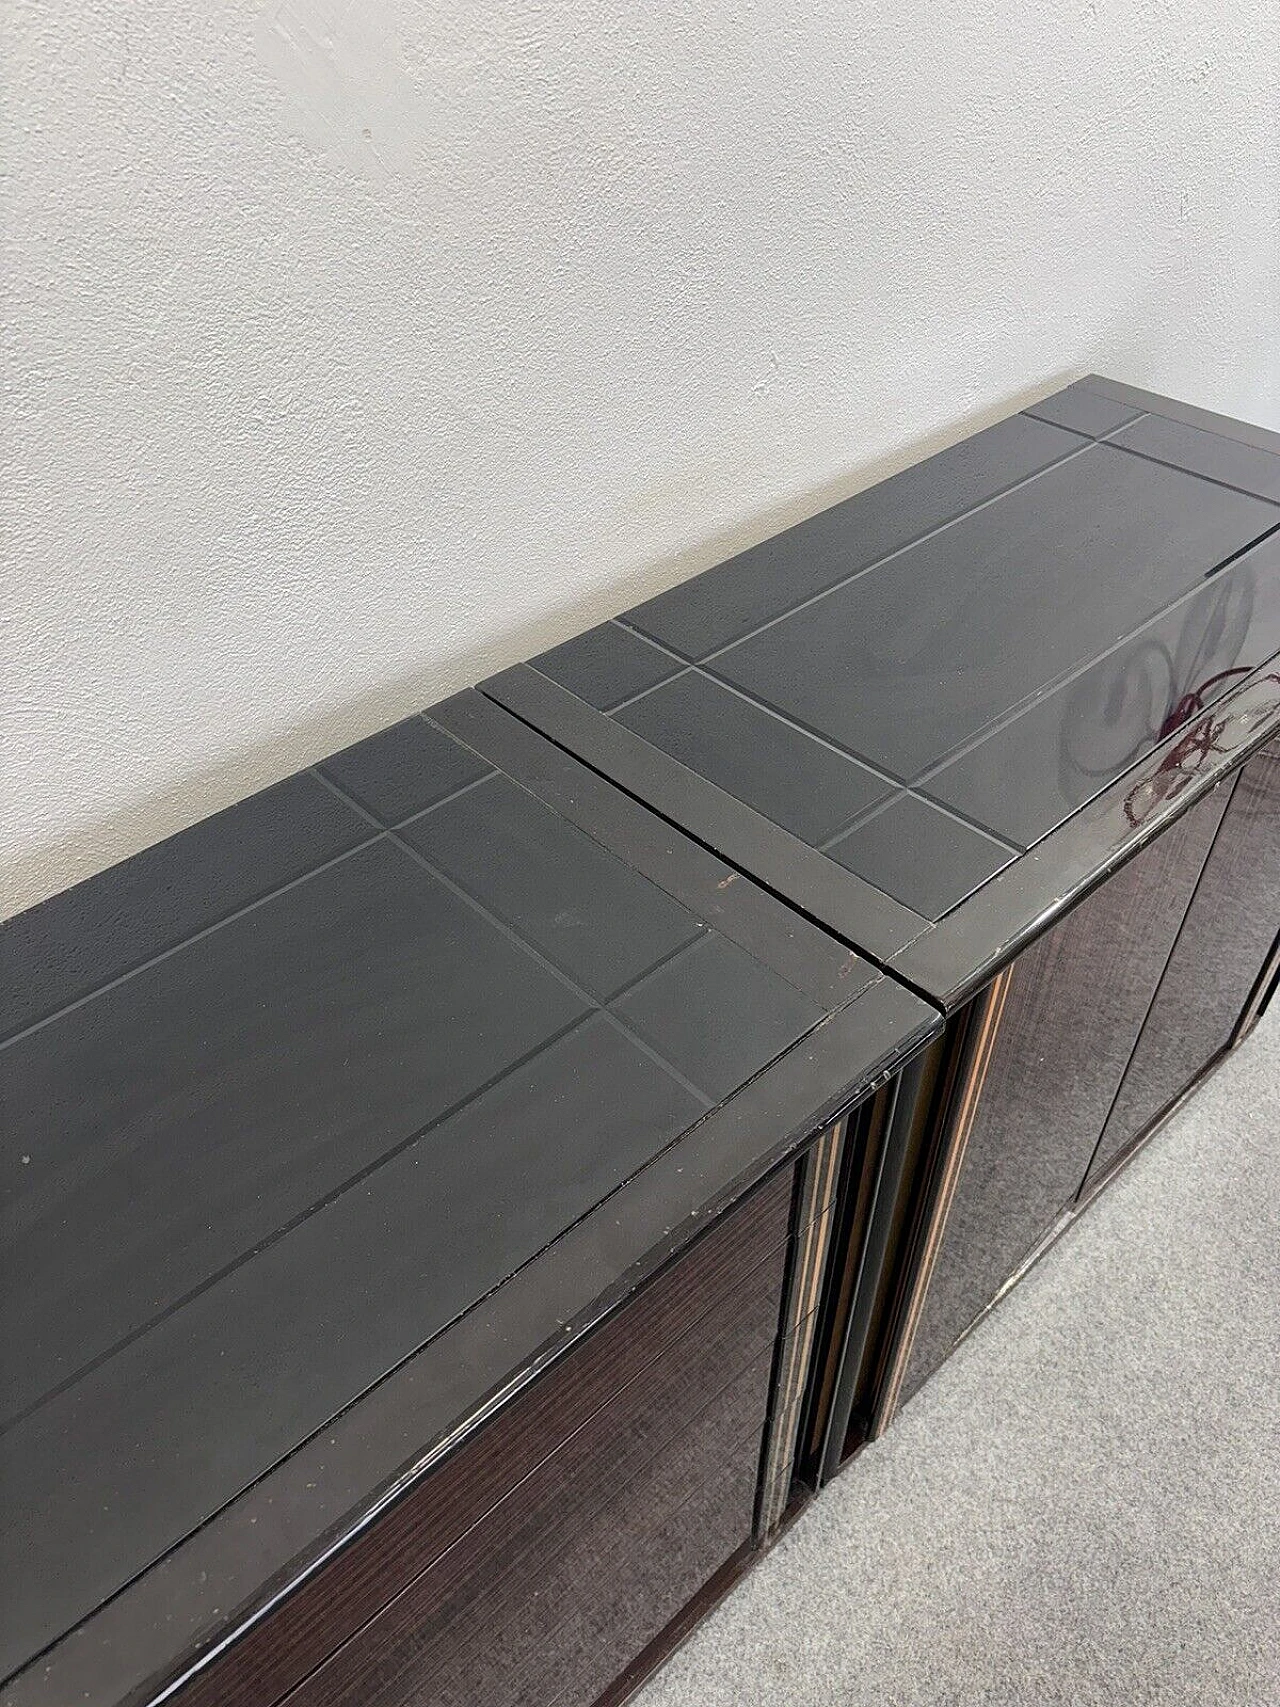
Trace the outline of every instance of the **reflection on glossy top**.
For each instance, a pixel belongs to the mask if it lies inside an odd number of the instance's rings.
[[[974,993],[1018,949],[1051,924],[1077,898],[1168,825],[1177,813],[1205,796],[1243,756],[1280,731],[1280,662],[1256,670],[1207,709],[1196,710],[1153,751],[1057,829],[1032,858],[1018,860],[939,924],[889,959],[890,968],[950,1009]]]
[[[589,692],[574,643],[533,661],[535,669],[817,852],[930,920],[942,917],[1280,647],[1280,454],[1128,404],[1084,381],[605,624],[578,643],[594,666]],[[530,716],[519,686],[501,678],[486,690]],[[610,653],[627,666],[625,693],[602,686]],[[753,868],[744,846],[715,845]],[[840,926],[860,941],[856,907]]]
[[[5,1036],[0,1055],[6,1134],[4,1157],[0,1670],[7,1673],[76,1622],[544,1248],[813,1027],[876,981],[866,963],[664,828],[659,872],[638,834],[607,818],[587,834],[588,777],[574,790],[579,822],[554,809],[493,744],[513,719],[472,693],[360,744],[0,927]]]

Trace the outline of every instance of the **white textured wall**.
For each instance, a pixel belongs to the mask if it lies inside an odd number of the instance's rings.
[[[743,541],[1088,368],[1280,425],[1277,13],[1270,0],[762,0],[511,0],[274,0],[262,7],[195,0],[9,0],[5,64],[10,388],[6,426],[4,905],[23,906],[332,748],[673,581]]]

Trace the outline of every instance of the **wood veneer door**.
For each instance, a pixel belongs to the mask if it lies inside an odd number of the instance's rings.
[[[1229,1044],[1250,999],[1273,959],[1280,925],[1280,746],[1279,742],[1259,752],[1241,772],[1084,1183],[1087,1189],[1187,1088]]]
[[[920,1386],[1036,1247],[1076,1194],[1126,1069],[1226,806],[1229,789],[1216,789],[1021,955],[977,1001],[984,1009],[960,1020],[969,1057],[943,1112],[944,1129],[933,1151],[936,1188],[916,1241],[918,1263],[901,1317],[905,1324],[886,1386],[885,1416]]]
[[[267,1707],[286,1698],[293,1707],[405,1707],[482,1700],[490,1707],[542,1707],[554,1698],[580,1707],[603,1689],[750,1536],[789,1251],[795,1170],[787,1168],[749,1195],[625,1305],[175,1695],[182,1707]]]

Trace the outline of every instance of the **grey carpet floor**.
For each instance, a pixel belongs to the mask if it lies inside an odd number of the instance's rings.
[[[1273,1013],[962,1346],[881,1439],[848,1468],[640,1695],[640,1707],[863,1707],[951,1704],[1217,1704],[1280,1707],[1280,1015]]]

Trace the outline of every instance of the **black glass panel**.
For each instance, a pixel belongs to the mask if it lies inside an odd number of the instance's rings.
[[[924,786],[930,794],[963,810],[1026,848],[1126,771],[1163,736],[1224,696],[1244,675],[1280,650],[1280,535],[1275,535],[1242,557],[1081,674],[939,771]]]
[[[698,934],[698,922],[669,896],[505,777],[497,775],[407,826],[403,835],[441,870],[504,920],[595,996],[605,998]]]
[[[905,780],[917,776],[1029,695],[1092,657],[1191,587],[1209,570],[1276,524],[1276,512],[1260,501],[1099,444],[1042,475],[935,536],[721,655],[711,667],[734,684]]]
[[[8,1417],[75,1375],[215,1274],[582,1014],[586,1004],[501,932],[428,875],[404,850],[382,840],[9,1046],[3,1062],[8,1135],[4,1184],[13,1197],[5,1234],[3,1410]]]
[[[828,849],[830,856],[930,919],[938,919],[1014,857],[1014,851],[916,797],[902,794]]]
[[[477,756],[417,715],[352,746],[326,760],[320,768],[381,822],[392,825],[439,801],[486,774],[490,768]]]
[[[890,790],[891,784],[851,759],[814,740],[808,734],[697,673],[688,672],[619,711],[618,720],[661,749],[813,845],[828,838]]]
[[[1083,901],[1066,919],[1040,937],[1014,961],[979,1088],[955,1190],[927,1288],[902,1387],[908,1397],[946,1356],[958,1337],[999,1292],[1074,1196],[1123,1075],[1218,825],[1225,800],[1210,795]]]
[[[991,427],[627,612],[627,621],[685,656],[699,659],[1000,492],[1080,448],[1080,438],[1025,416],[1017,416]]]
[[[0,1620],[0,1662],[12,1660],[22,1645],[50,1639],[341,1409],[492,1286],[497,1265],[507,1272],[532,1256],[588,1206],[611,1190],[701,1112],[694,1098],[606,1021],[597,1016],[234,1269],[10,1432],[3,1441],[5,1512],[0,1569],[6,1588]]]
[[[619,999],[614,1009],[647,1041],[715,1100],[724,1096],[758,1065],[773,1058],[822,1018],[822,1010],[808,997],[777,979],[741,948],[720,938],[708,938],[671,960]]]
[[[679,672],[681,664],[636,633],[612,621],[600,625],[531,660],[532,666],[597,708],[607,710]]]
[[[1100,437],[1136,418],[1140,412],[1137,408],[1119,403],[1095,392],[1078,382],[1027,408],[1026,413],[1040,419],[1092,437]]]
[[[1151,413],[1116,435],[1114,442],[1135,452],[1280,503],[1280,457],[1229,438]]]
[[[1187,1088],[1219,1052],[1228,1046],[1280,932],[1280,745],[1252,757],[1238,779],[1174,949],[1089,1168],[1088,1185]]]
[[[375,831],[313,776],[301,773],[223,811],[7,922],[0,934],[0,1034],[9,1035],[138,966],[146,960],[369,838]]]

